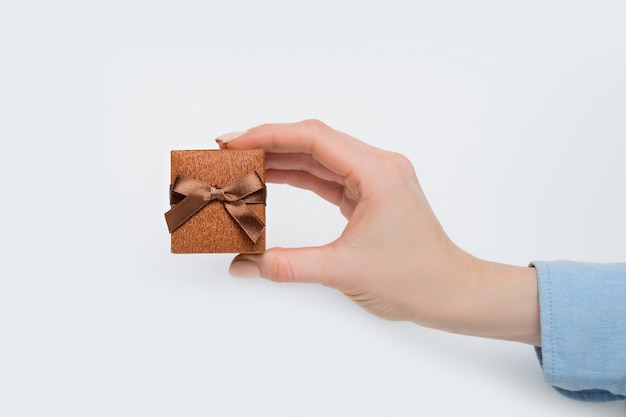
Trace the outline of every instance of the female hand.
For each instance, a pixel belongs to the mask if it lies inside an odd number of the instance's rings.
[[[453,332],[520,341],[539,345],[539,324],[536,275],[533,269],[501,265],[480,260],[459,249],[447,236],[426,200],[412,165],[404,156],[375,148],[314,120],[291,124],[266,124],[239,134],[229,134],[216,139],[223,149],[262,148],[266,151],[266,182],[282,183],[310,190],[339,207],[348,222],[340,237],[324,246],[301,248],[272,248],[261,254],[240,254],[232,262],[230,271],[233,276],[260,276],[277,282],[303,282],[318,283],[337,289],[374,314],[393,320],[409,320],[422,325]]]

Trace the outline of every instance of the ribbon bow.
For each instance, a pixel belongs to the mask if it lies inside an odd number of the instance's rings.
[[[176,205],[164,215],[170,232],[171,233],[177,229],[196,213],[212,201],[221,201],[228,212],[255,244],[258,239],[265,225],[250,209],[246,204],[254,204],[265,203],[265,186],[257,173],[253,172],[236,180],[222,188],[218,188],[202,181],[181,176],[177,176],[170,188],[170,203]]]

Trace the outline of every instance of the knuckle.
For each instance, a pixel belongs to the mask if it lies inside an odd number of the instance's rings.
[[[320,120],[316,119],[308,119],[301,122],[309,128],[313,130],[324,130],[328,128],[328,127],[325,123]]]
[[[395,164],[401,169],[406,170],[413,170],[413,166],[410,160],[405,156],[403,154],[392,152],[391,154],[391,158],[393,159]]]
[[[410,160],[405,156],[399,153],[393,152],[386,152],[381,162],[385,169],[388,174],[396,174],[402,176],[414,174],[414,169],[412,164]]]

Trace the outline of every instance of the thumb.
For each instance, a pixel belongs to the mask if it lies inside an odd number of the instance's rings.
[[[320,247],[292,248],[272,248],[261,254],[241,254],[236,256],[231,264],[229,272],[234,277],[262,277],[277,282],[295,282],[318,283],[330,286],[329,281],[333,279],[329,272],[331,263],[330,258],[332,251],[326,246]]]

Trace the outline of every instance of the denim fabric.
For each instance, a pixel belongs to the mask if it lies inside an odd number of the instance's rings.
[[[626,263],[614,264],[597,264],[560,261],[556,262],[534,262],[538,277],[542,347],[536,349],[544,371],[544,379],[566,397],[584,401],[609,401],[626,399]]]

